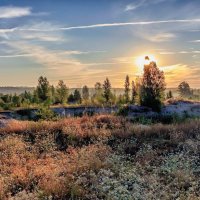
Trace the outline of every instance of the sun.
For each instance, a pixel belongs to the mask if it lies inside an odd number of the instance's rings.
[[[144,56],[140,56],[136,57],[135,62],[135,63],[141,72],[142,70],[143,72],[144,65],[148,65],[151,61],[157,62],[157,61],[153,55],[149,55],[148,54],[149,60],[144,58],[148,55],[143,55]]]

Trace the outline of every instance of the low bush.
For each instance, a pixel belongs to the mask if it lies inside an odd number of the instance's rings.
[[[100,115],[98,116],[85,116],[81,118],[68,118],[55,121],[41,121],[37,122],[21,121],[10,121],[5,128],[0,128],[0,199],[4,200],[11,199],[53,199],[55,200],[74,199],[164,199],[182,198],[183,199],[198,199],[200,194],[198,183],[199,171],[200,165],[198,156],[199,148],[198,142],[200,137],[200,120],[196,119],[188,120],[183,123],[169,124],[165,125],[160,123],[155,124],[147,123],[144,125],[138,123],[133,123],[123,117],[106,115]]]
[[[37,110],[35,118],[37,120],[52,120],[56,119],[57,116],[55,112],[50,109],[50,108],[46,106],[42,106],[44,107],[41,107]]]

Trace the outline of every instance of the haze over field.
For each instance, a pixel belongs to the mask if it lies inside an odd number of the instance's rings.
[[[36,86],[39,75],[47,76],[49,81],[53,84],[57,84],[58,80],[63,79],[69,87],[81,87],[85,84],[92,88],[96,81],[102,82],[107,76],[110,80],[113,87],[123,87],[124,79],[127,73],[132,79],[142,74],[142,67],[141,56],[147,55],[157,62],[158,66],[165,72],[167,87],[175,87],[184,80],[190,83],[190,87],[198,88],[200,83],[199,75],[200,73],[200,39],[199,35],[200,31],[200,0],[194,0],[190,1],[186,0],[112,0],[108,1],[104,0],[98,1],[87,0],[65,1],[50,1],[0,0],[0,86]]]

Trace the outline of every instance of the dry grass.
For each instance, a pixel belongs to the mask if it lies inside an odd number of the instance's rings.
[[[195,161],[190,159],[195,157],[199,154],[200,126],[200,120],[193,120],[180,124],[162,125],[164,124],[156,124],[149,126],[131,123],[120,117],[110,116],[105,115],[89,117],[64,119],[56,122],[45,121],[41,122],[23,122],[13,121],[6,127],[0,129],[0,200],[13,199],[89,199],[124,199],[124,196],[119,196],[121,193],[115,188],[121,187],[125,187],[122,183],[128,176],[136,181],[133,185],[137,183],[141,190],[146,191],[145,198],[143,193],[133,193],[137,190],[126,189],[125,193],[131,197],[126,199],[151,199],[155,196],[159,199],[171,199],[174,193],[178,192],[181,199],[181,195],[186,196],[190,199],[194,198],[198,198],[198,178],[199,174],[190,165],[187,172],[185,167],[176,168],[173,160],[177,158],[177,163],[182,165],[186,164],[177,156],[185,151],[185,161],[189,163]],[[175,178],[172,186],[169,181],[171,176]],[[151,184],[152,188],[144,186],[145,182]],[[114,182],[119,185],[112,188],[111,186]],[[155,189],[157,184],[160,184],[159,191]],[[106,187],[110,187],[109,191],[105,193]],[[139,195],[139,197],[130,198],[135,195]],[[190,187],[185,183],[192,183]],[[186,189],[192,187],[193,191]],[[102,185],[98,182],[102,180]],[[182,188],[186,188],[183,193]],[[192,185],[195,181],[196,185]],[[199,163],[195,165],[198,167]]]

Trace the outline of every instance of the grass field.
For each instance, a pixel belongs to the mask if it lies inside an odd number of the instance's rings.
[[[145,125],[128,122],[125,118],[105,115],[77,118],[70,118],[52,122],[28,122],[12,121],[5,127],[0,129],[0,161],[1,165],[0,172],[0,200],[10,199],[14,200],[29,199],[64,199],[131,199],[200,199],[200,161],[199,156],[200,124],[200,120],[189,120],[183,123],[166,125],[160,124]]]

